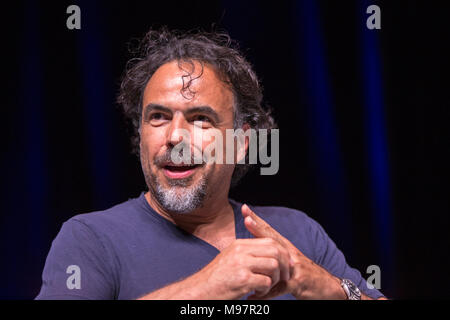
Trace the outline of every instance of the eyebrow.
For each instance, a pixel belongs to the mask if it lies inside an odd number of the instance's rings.
[[[210,116],[213,120],[213,121],[217,123],[220,122],[221,117],[219,115],[214,109],[209,106],[195,106],[184,111],[183,113],[185,116],[198,113],[203,114]],[[172,114],[172,110],[164,105],[152,103],[149,103],[144,109],[144,120],[148,118],[149,113],[155,110],[163,112]]]
[[[149,103],[144,109],[144,111],[143,118],[145,122],[150,112],[154,111],[154,110],[163,112],[168,113],[172,113],[170,109],[164,106],[159,104]]]

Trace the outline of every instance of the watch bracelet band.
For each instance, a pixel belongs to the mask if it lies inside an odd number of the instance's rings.
[[[341,282],[341,286],[345,292],[348,300],[361,300],[361,293],[359,289],[351,280],[347,279],[342,279]]]

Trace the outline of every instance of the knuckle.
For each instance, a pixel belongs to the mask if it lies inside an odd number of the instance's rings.
[[[291,277],[295,280],[300,283],[303,283],[304,281],[304,275],[302,271],[301,273],[298,269],[297,273],[296,271],[293,276]]]
[[[273,251],[274,255],[276,258],[280,258],[282,254],[280,248],[277,246],[275,246]]]
[[[271,278],[269,277],[265,277],[263,281],[263,286],[268,287],[266,288],[270,288],[272,286],[272,282],[273,282]]]
[[[237,272],[236,276],[238,280],[238,281],[243,282],[247,282],[249,280],[250,276],[250,272],[249,272],[245,269],[241,269]]]
[[[279,268],[280,265],[278,260],[274,259],[270,259],[270,268],[274,270]]]
[[[273,256],[277,257],[278,255],[278,248],[277,250],[276,246],[271,246],[267,247],[267,249],[268,255],[269,253],[272,257]]]
[[[234,250],[238,253],[242,252],[243,250],[243,244],[241,243],[236,243],[234,247]]]

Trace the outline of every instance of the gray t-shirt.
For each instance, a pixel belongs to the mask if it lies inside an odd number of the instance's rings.
[[[135,299],[171,283],[181,280],[197,272],[215,258],[219,251],[213,246],[193,235],[181,229],[161,216],[151,208],[142,193],[139,197],[130,200],[103,211],[77,215],[65,222],[53,242],[45,263],[42,277],[43,281],[40,293],[35,299]],[[301,211],[280,207],[266,207],[250,206],[251,209],[281,234],[292,242],[302,253],[337,277],[350,279],[366,294],[374,299],[383,296],[377,289],[368,289],[359,271],[348,266],[343,255],[320,225]],[[244,226],[240,203],[229,200],[234,210],[236,238],[254,238]],[[294,299],[293,295],[287,294],[275,299]]]

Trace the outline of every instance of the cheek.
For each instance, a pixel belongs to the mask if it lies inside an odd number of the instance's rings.
[[[141,133],[141,139],[140,143],[141,149],[144,153],[147,158],[152,158],[162,149],[165,144],[165,136],[162,130],[156,130],[154,128],[150,129],[143,129]]]
[[[218,189],[220,189],[230,181],[234,170],[234,165],[224,164],[213,164],[212,167],[211,171],[214,172],[210,177],[211,180],[210,180],[212,184],[216,185]]]
[[[204,152],[209,154],[214,155],[220,156],[221,153],[223,158],[221,163],[225,163],[226,148],[226,144],[225,133],[218,129],[207,129],[209,130],[203,130],[200,137],[199,135],[194,135],[194,144],[197,149],[201,149]]]

